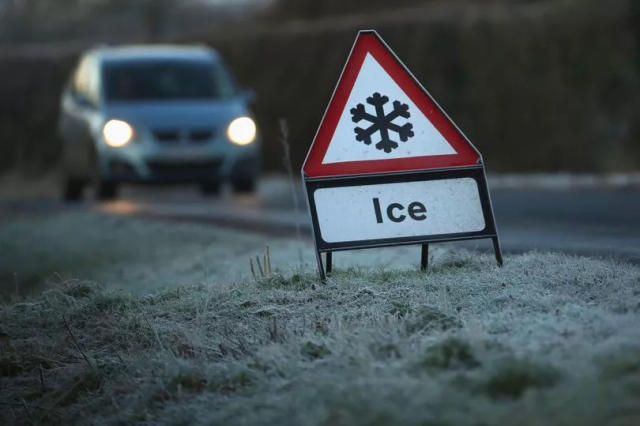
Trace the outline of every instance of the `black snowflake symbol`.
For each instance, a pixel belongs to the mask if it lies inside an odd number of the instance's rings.
[[[363,142],[367,145],[371,145],[373,133],[379,132],[381,137],[380,141],[374,146],[378,149],[388,153],[398,147],[398,143],[389,138],[389,131],[396,132],[402,142],[406,142],[409,138],[414,136],[413,127],[411,123],[406,123],[400,126],[392,122],[398,117],[410,118],[409,106],[398,101],[393,101],[393,111],[385,115],[384,110],[384,106],[389,100],[388,96],[383,96],[376,91],[372,96],[367,98],[366,102],[374,106],[376,111],[376,116],[366,113],[365,106],[360,102],[356,107],[351,109],[352,121],[357,123],[364,119],[372,124],[367,128],[356,127],[354,130],[356,134],[356,140]]]

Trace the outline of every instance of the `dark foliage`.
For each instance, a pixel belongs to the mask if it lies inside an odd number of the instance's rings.
[[[446,19],[425,23],[413,18],[406,22],[392,21],[375,27],[482,152],[491,171],[622,171],[640,169],[639,121],[636,114],[640,109],[640,44],[637,21],[638,7],[630,0],[615,0],[604,5],[588,1],[537,16],[467,21]],[[287,118],[290,127],[291,153],[295,167],[300,166],[346,59],[357,29],[369,26],[355,19],[352,28],[348,25],[311,27],[284,33],[280,24],[269,30],[212,35],[206,42],[221,51],[243,84],[256,90],[258,98],[254,107],[263,139],[264,164],[268,170],[281,170],[282,149],[279,143],[278,118]],[[19,56],[0,53],[0,171],[17,165],[24,169],[40,170],[56,165],[60,146],[55,133],[59,93],[75,60],[75,55]],[[312,16],[326,15],[326,10]]]

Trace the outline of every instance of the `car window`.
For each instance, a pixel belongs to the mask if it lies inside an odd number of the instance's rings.
[[[146,61],[116,61],[106,62],[103,67],[104,94],[106,101],[138,101],[161,100],[210,99],[225,98],[233,95],[235,91],[234,85],[230,76],[222,65],[211,61],[193,60],[148,60]]]

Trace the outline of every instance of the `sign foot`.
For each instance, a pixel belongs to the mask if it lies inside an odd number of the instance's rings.
[[[501,267],[503,266],[503,259],[500,244],[497,236],[492,238],[494,249],[495,256],[498,266]]]
[[[320,279],[323,284],[326,283],[326,277],[324,268],[322,260],[322,256],[319,250],[316,249],[316,258],[318,266],[318,271]]]
[[[421,261],[420,268],[421,272],[426,272],[428,267],[429,244],[422,244],[421,247]]]

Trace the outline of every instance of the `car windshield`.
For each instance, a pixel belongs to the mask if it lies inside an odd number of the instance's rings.
[[[224,98],[234,95],[234,83],[222,65],[212,61],[192,60],[147,60],[145,61],[115,61],[105,63],[103,70],[105,100],[110,101],[117,101],[184,100],[189,99],[198,100]]]

